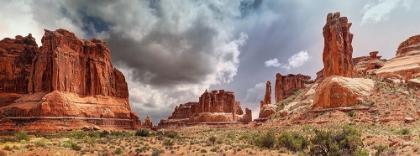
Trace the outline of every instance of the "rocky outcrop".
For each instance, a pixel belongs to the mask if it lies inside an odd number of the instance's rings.
[[[142,127],[150,128],[150,130],[153,126],[153,124],[152,119],[148,116],[147,116],[144,121],[143,123],[142,121]]]
[[[267,105],[263,105],[260,107],[259,118],[265,118],[275,113],[276,113],[277,106],[273,104],[265,104]]]
[[[384,65],[387,60],[385,59],[381,59],[381,56],[378,56],[378,51],[373,51],[368,54],[371,56],[364,56],[353,58],[354,67],[355,71],[356,74],[363,75],[369,73],[373,73],[378,69],[384,66]]]
[[[208,93],[207,89],[200,97],[198,102],[191,102],[177,106],[171,116],[166,120],[161,120],[158,126],[178,125],[182,125],[198,123],[216,123],[239,122],[246,123],[251,122],[252,118],[251,110],[247,108],[244,113],[242,109],[239,101],[236,101],[234,93],[229,91],[219,90],[220,91],[214,90]]]
[[[11,103],[17,99],[23,94],[27,94],[28,92],[29,75],[30,75],[32,64],[32,60],[36,54],[38,49],[37,43],[30,33],[28,36],[24,37],[18,35],[14,39],[6,38],[0,41],[0,107],[5,106]]]
[[[279,73],[277,73],[276,76],[275,93],[275,97],[276,103],[278,103],[282,100],[285,99],[291,95],[292,95],[297,91],[300,89],[304,88],[306,86],[303,84],[312,83],[311,78],[310,76],[303,75],[299,74],[295,75],[291,74],[284,76],[283,76]]]
[[[420,75],[420,35],[416,35],[411,37],[405,41],[400,44],[397,50],[396,57],[385,63],[383,67],[375,71],[375,74],[386,78],[390,78],[402,80],[410,79],[419,77]]]
[[[350,26],[351,28],[352,23],[348,23],[347,17],[340,17],[340,13],[338,12],[334,14],[330,13],[327,16],[326,24],[323,28],[324,46],[323,56],[324,68],[323,72],[324,78],[334,75],[348,77],[352,77],[353,69],[352,55],[353,51],[352,43],[353,35],[350,31]]]
[[[317,89],[315,96],[313,107],[316,108],[325,108],[345,106],[352,106],[350,105],[360,104],[368,98],[373,92],[374,82],[370,79],[354,78],[350,78],[338,76],[331,76],[324,79]]]
[[[24,37],[17,36],[15,40],[11,39],[6,39],[0,42],[0,71],[5,71],[0,73],[0,83],[2,82],[4,89],[0,93],[0,99],[6,97],[10,97],[10,94],[20,94],[14,98],[9,98],[8,102],[0,104],[0,111],[2,123],[10,122],[12,126],[15,120],[21,120],[35,118],[40,119],[36,122],[29,122],[33,125],[26,125],[26,127],[36,128],[44,126],[35,123],[43,123],[44,120],[55,120],[57,124],[62,125],[62,119],[70,117],[75,120],[100,125],[101,127],[118,128],[135,128],[141,125],[137,115],[131,111],[128,99],[128,88],[123,74],[118,70],[112,66],[109,48],[105,43],[97,39],[86,40],[77,38],[73,33],[63,29],[59,29],[55,31],[46,30],[42,41],[42,45],[39,49],[31,35]],[[76,125],[67,125],[62,128],[78,126]],[[10,72],[17,73],[10,77]],[[16,84],[9,83],[14,81]]]
[[[266,83],[266,89],[263,101],[261,101],[261,104],[269,104],[273,103],[271,101],[271,82],[268,80]]]

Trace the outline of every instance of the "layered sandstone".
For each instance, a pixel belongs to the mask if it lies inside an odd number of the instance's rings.
[[[284,99],[285,99],[291,95],[292,95],[297,91],[305,87],[305,84],[310,83],[312,82],[310,76],[298,74],[296,75],[290,74],[283,76],[279,73],[277,73],[276,76],[275,93],[275,97],[276,103],[278,103]]]
[[[247,108],[244,113],[242,109],[239,101],[236,101],[234,93],[229,91],[219,90],[220,91],[214,90],[210,92],[206,90],[200,97],[198,102],[191,102],[177,106],[171,116],[166,120],[161,120],[158,126],[178,125],[182,125],[200,123],[221,123],[238,122],[247,123],[251,121],[252,117],[251,110]]]
[[[420,35],[416,35],[411,37],[400,44],[397,50],[396,57],[385,63],[383,67],[374,72],[376,73],[376,74],[383,77],[404,80],[409,79],[416,78],[420,76]]]
[[[128,88],[123,74],[118,70],[112,66],[109,48],[105,43],[97,39],[86,40],[77,38],[73,33],[63,29],[59,29],[55,31],[46,30],[42,40],[42,46],[38,49],[34,40],[30,35],[24,38],[18,36],[15,40],[7,39],[0,41],[0,71],[3,66],[4,76],[0,73],[0,81],[6,89],[0,92],[0,99],[3,97],[10,97],[9,94],[21,94],[15,99],[0,103],[0,112],[3,123],[0,128],[7,123],[10,125],[17,121],[22,122],[32,118],[37,120],[30,125],[26,125],[20,128],[30,127],[36,129],[36,123],[44,123],[43,120],[57,120],[54,123],[62,125],[63,119],[74,119],[86,124],[95,124],[103,127],[118,128],[134,128],[139,126],[140,122],[137,115],[131,111],[128,99]],[[68,127],[76,128],[82,125],[67,125],[59,128],[64,129]],[[9,76],[11,71],[21,73],[11,77]],[[21,84],[17,84],[8,83],[14,79]],[[9,126],[8,129],[13,129],[13,126]],[[9,48],[14,46],[22,48]],[[13,42],[15,44],[5,44]],[[37,125],[41,127],[44,125]]]
[[[323,57],[324,67],[323,74],[324,78],[334,75],[342,76],[347,77],[352,77],[353,67],[352,57],[353,49],[352,44],[353,34],[349,32],[351,27],[352,23],[349,23],[347,17],[340,17],[340,13],[338,12],[334,14],[330,13],[327,16],[326,24],[323,28],[324,46]]]
[[[355,69],[355,73],[360,74],[373,73],[378,69],[384,66],[384,65],[387,60],[385,59],[381,59],[381,56],[376,55],[380,52],[376,51],[373,51],[369,53],[369,56],[364,56],[353,58],[353,61]]]
[[[361,104],[363,101],[367,100],[369,96],[373,93],[374,82],[370,79],[356,78],[350,78],[338,76],[332,76],[325,78],[322,82],[318,87],[316,92],[313,107],[316,108],[325,108],[345,106],[349,106],[357,104]]]

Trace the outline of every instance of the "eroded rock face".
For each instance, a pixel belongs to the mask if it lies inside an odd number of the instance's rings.
[[[200,97],[198,102],[191,102],[177,106],[171,116],[166,120],[161,120],[158,126],[179,125],[185,125],[189,123],[195,123],[210,122],[212,123],[217,122],[221,123],[230,122],[240,122],[247,123],[252,120],[252,115],[250,109],[246,109],[245,112],[242,109],[239,101],[236,101],[234,93],[229,91],[219,90],[220,91],[214,90],[210,92],[206,90]]]
[[[265,118],[275,113],[276,111],[277,106],[272,104],[267,104],[260,107],[259,119],[260,118]]]
[[[376,55],[380,52],[376,51],[373,51],[369,53],[369,56],[364,56],[353,58],[353,61],[355,69],[355,73],[361,75],[363,75],[369,73],[373,73],[378,69],[384,66],[384,65],[387,60],[385,59],[381,59],[381,56]]]
[[[137,115],[131,111],[128,99],[128,89],[125,78],[121,72],[112,66],[109,48],[105,43],[97,39],[85,40],[77,38],[73,33],[63,29],[59,29],[55,31],[46,30],[42,41],[43,45],[38,49],[35,40],[31,36],[25,37],[17,36],[15,40],[11,39],[6,39],[0,42],[0,70],[6,71],[4,75],[0,71],[0,81],[6,89],[0,92],[0,99],[14,95],[15,99],[9,97],[6,105],[2,100],[0,103],[0,113],[3,121],[12,123],[28,117],[33,117],[41,119],[40,124],[44,120],[55,120],[50,123],[56,123],[62,126],[63,119],[68,117],[81,122],[85,122],[111,128],[135,128],[141,125]],[[32,124],[25,127],[36,128],[43,125]],[[13,84],[9,83],[14,79],[21,84]],[[63,128],[78,126],[76,125],[68,125]],[[9,72],[17,74],[11,77]],[[54,126],[51,126],[49,130],[54,130]],[[107,118],[108,121],[103,121],[102,118]],[[14,62],[13,66],[10,62]]]
[[[278,103],[282,100],[285,99],[291,95],[292,95],[297,91],[305,87],[304,84],[311,83],[311,77],[309,76],[299,74],[295,75],[291,74],[283,76],[279,73],[276,74],[275,94],[276,103]]]
[[[0,107],[7,105],[19,98],[21,94],[28,94],[28,89],[29,77],[31,70],[32,60],[36,54],[38,47],[34,39],[30,33],[28,36],[24,37],[18,35],[14,39],[6,38],[0,41]]]
[[[317,89],[315,96],[313,108],[325,108],[345,106],[349,106],[353,105],[358,104],[365,100],[373,93],[374,83],[371,79],[355,78],[350,78],[338,76],[331,76],[324,79]]]
[[[352,77],[353,67],[352,57],[353,49],[352,44],[353,34],[349,32],[351,27],[352,23],[349,23],[347,17],[340,17],[340,13],[338,12],[334,14],[330,13],[327,16],[327,24],[323,27],[324,47],[323,55],[324,69],[324,78],[334,75],[348,77]]]
[[[265,99],[261,102],[265,104],[269,104],[273,103],[271,101],[271,82],[268,80],[266,83],[266,89],[264,98]]]
[[[153,127],[153,123],[151,118],[150,118],[148,115],[142,124],[142,127],[151,128]]]
[[[403,80],[414,78],[416,78],[420,76],[420,40],[420,35],[416,35],[411,37],[405,41],[400,44],[397,51],[396,55],[397,56],[392,59],[384,64],[384,66],[374,72],[376,74],[383,77],[388,78]]]

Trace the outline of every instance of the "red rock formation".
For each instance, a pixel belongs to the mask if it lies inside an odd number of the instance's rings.
[[[359,74],[363,75],[367,73],[373,73],[375,70],[380,68],[384,66],[384,63],[388,60],[384,59],[380,59],[381,57],[382,56],[377,56],[378,52],[379,51],[373,51],[368,54],[371,56],[364,56],[353,58],[353,61],[355,69],[355,73],[361,75]]]
[[[6,71],[4,75],[0,72],[0,82],[4,88],[8,88],[0,92],[0,98],[17,93],[21,95],[8,98],[8,104],[0,103],[0,116],[4,116],[0,120],[5,121],[0,124],[0,129],[6,125],[12,125],[15,120],[23,120],[33,118],[42,119],[39,121],[26,125],[26,130],[35,130],[46,120],[56,120],[50,123],[62,124],[64,118],[69,118],[75,120],[99,125],[103,127],[124,128],[135,128],[139,126],[140,122],[137,115],[131,111],[128,99],[128,89],[125,78],[121,72],[112,66],[109,48],[105,43],[97,39],[85,40],[77,38],[73,33],[63,29],[59,29],[55,31],[45,30],[45,34],[42,40],[43,45],[38,49],[34,39],[30,35],[24,38],[17,35],[16,40],[6,39],[0,42],[0,71],[2,67]],[[57,130],[59,126],[51,126],[49,130]],[[76,127],[78,125],[68,125],[60,128]],[[17,74],[10,78],[10,72]],[[105,117],[107,121],[100,119]],[[14,129],[13,125],[8,128]],[[9,82],[19,82],[14,84]],[[14,62],[11,66],[11,61]]]
[[[150,128],[150,130],[153,126],[153,123],[151,118],[150,118],[148,115],[142,124],[142,127]]]
[[[311,83],[311,77],[309,76],[299,74],[295,75],[291,74],[284,76],[283,76],[279,73],[276,74],[275,94],[276,103],[278,103],[282,100],[285,99],[291,95],[292,95],[297,91],[305,87],[304,84],[309,83]]]
[[[229,91],[219,90],[220,91],[214,90],[210,92],[206,90],[199,99],[199,102],[191,102],[177,106],[171,116],[166,120],[161,120],[158,126],[179,125],[185,125],[189,123],[214,122],[224,123],[227,122],[240,122],[247,123],[252,120],[252,115],[250,109],[246,109],[244,114],[239,101],[236,101],[234,93]]]
[[[327,24],[323,27],[324,45],[323,57],[324,67],[324,78],[333,75],[348,77],[352,77],[353,68],[352,55],[353,51],[352,44],[353,34],[351,34],[349,30],[352,23],[348,23],[347,17],[340,17],[340,13],[338,12],[334,14],[330,13],[327,16]]]
[[[29,82],[28,77],[29,77],[33,58],[36,54],[38,47],[34,39],[30,33],[28,36],[24,37],[18,35],[15,39],[6,38],[0,41],[0,101],[0,107],[7,105],[19,98],[21,94],[28,94],[28,86],[27,88]]]
[[[408,52],[413,51],[419,51],[420,49],[420,35],[414,35],[416,36],[412,36],[400,44],[396,53],[396,57],[400,57],[405,56]]]
[[[268,80],[266,83],[266,89],[264,98],[265,99],[261,102],[265,104],[269,104],[273,103],[271,101],[271,82]]]

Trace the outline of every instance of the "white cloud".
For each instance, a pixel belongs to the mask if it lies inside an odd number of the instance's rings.
[[[264,62],[266,67],[278,67],[282,64],[279,63],[277,58],[273,58],[275,59],[271,59]]]
[[[307,51],[308,50],[303,50],[305,51],[301,51],[293,55],[289,58],[287,63],[279,63],[277,58],[273,59],[272,59],[265,61],[265,66],[270,67],[278,67],[283,68],[289,70],[293,68],[298,68],[302,66],[308,61],[309,61],[310,57]]]
[[[388,14],[389,14],[396,9],[401,6],[405,8],[406,10],[410,9],[413,2],[412,0],[380,0],[376,3],[374,3],[370,2],[366,4],[365,5],[361,11],[364,13],[361,24],[362,25],[369,22],[376,23],[381,21],[388,20]]]

